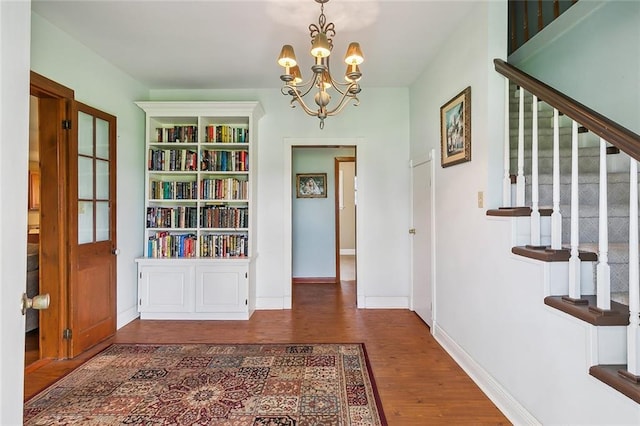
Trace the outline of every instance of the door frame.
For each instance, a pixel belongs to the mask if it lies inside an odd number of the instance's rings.
[[[283,207],[283,219],[284,223],[283,232],[283,283],[282,306],[277,308],[287,309],[291,309],[292,305],[292,198],[294,184],[292,186],[292,151],[294,147],[354,147],[357,153],[361,150],[357,149],[363,145],[364,138],[283,138]],[[365,295],[362,286],[357,286],[357,306],[361,308],[364,304],[364,299]],[[362,213],[361,210],[357,210],[356,223],[360,222],[359,217]],[[356,246],[359,246],[358,242],[359,236],[356,231]]]
[[[357,149],[356,151],[356,155],[351,157],[334,157],[334,193],[335,199],[334,203],[335,211],[335,260],[336,270],[335,274],[336,278],[336,283],[339,284],[341,280],[340,259],[340,250],[341,224],[340,219],[339,196],[339,187],[340,183],[339,181],[340,163],[353,162],[357,173]],[[357,244],[356,246],[356,255],[357,253]],[[356,228],[357,226],[357,220],[356,222]],[[357,205],[356,210],[357,212]]]
[[[40,361],[31,367],[35,367],[50,359],[60,359],[67,358],[69,353],[69,344],[63,338],[63,333],[68,323],[68,291],[66,284],[68,280],[68,260],[67,239],[68,231],[67,206],[68,190],[67,186],[68,152],[69,139],[72,132],[63,128],[63,121],[70,119],[71,102],[74,98],[74,91],[41,75],[31,71],[30,94],[40,99],[38,103],[39,115],[39,144],[41,177],[40,232],[40,293],[50,293],[51,303],[48,309],[40,311]]]

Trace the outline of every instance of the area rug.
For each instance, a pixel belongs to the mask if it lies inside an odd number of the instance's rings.
[[[250,344],[228,345],[206,344],[162,345],[114,344],[24,404],[24,425],[229,425],[233,426],[374,425],[387,425],[381,407],[363,344]]]

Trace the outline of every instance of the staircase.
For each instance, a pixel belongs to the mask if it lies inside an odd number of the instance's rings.
[[[544,303],[594,327],[595,351],[603,356],[596,357],[598,364],[590,367],[589,373],[640,404],[640,261],[638,253],[638,206],[637,161],[640,157],[640,136],[620,126],[506,63],[496,59],[496,70],[508,79],[505,84],[506,99],[509,109],[504,155],[505,162],[503,208],[488,211],[487,215],[516,217],[513,253],[556,265],[555,272],[546,278]]]
[[[609,262],[611,273],[611,300],[628,306],[628,290],[629,184],[629,156],[610,146],[607,152],[607,171]],[[582,126],[578,132],[579,206],[579,249],[586,253],[592,253],[597,259],[599,226],[599,137]],[[551,210],[553,205],[553,108],[544,102],[538,101],[538,177],[539,205],[541,209]],[[570,247],[571,215],[571,168],[572,120],[563,114],[559,119],[560,212],[562,217],[562,230],[561,239],[563,247]],[[532,206],[532,184],[532,94],[524,92],[524,148],[525,206]],[[518,172],[519,92],[517,85],[511,83],[509,100],[510,156],[511,162],[510,169],[514,175]],[[584,280],[581,295],[593,295],[597,284],[596,275],[596,262],[591,262],[592,280]],[[550,246],[550,224],[547,220],[542,230],[541,246]]]

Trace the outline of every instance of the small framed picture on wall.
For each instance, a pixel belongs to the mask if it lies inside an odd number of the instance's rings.
[[[327,173],[310,173],[306,174],[296,174],[296,198],[327,198],[326,184],[327,178]]]
[[[441,107],[441,166],[446,167],[450,166],[471,160],[471,87],[467,87],[461,92]]]

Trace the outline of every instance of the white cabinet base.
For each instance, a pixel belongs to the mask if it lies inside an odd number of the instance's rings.
[[[252,260],[248,258],[238,259],[157,259],[142,258],[135,260],[138,264],[138,309],[141,319],[188,320],[248,320],[255,309],[249,302],[250,298],[255,297],[252,276]]]

